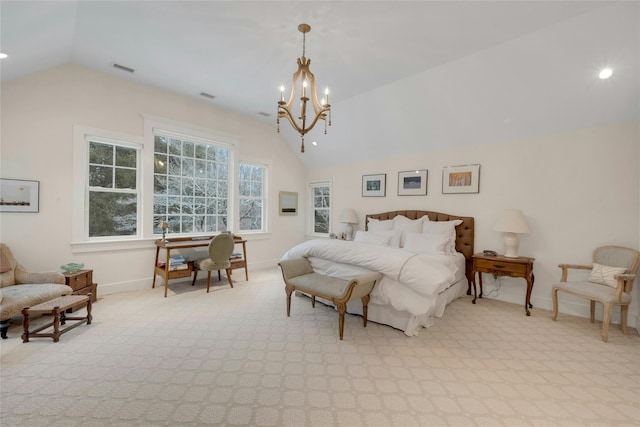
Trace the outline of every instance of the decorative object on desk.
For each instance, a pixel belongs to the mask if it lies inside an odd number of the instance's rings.
[[[504,256],[510,258],[517,258],[518,254],[519,240],[517,234],[525,234],[531,232],[521,211],[516,209],[505,209],[499,217],[494,227],[494,231],[499,231],[504,232],[505,253]]]
[[[305,49],[306,35],[311,29],[310,25],[303,23],[298,26],[298,30],[303,34],[303,43],[302,56],[297,59],[298,69],[293,75],[292,89],[288,102],[285,102],[284,95],[285,88],[283,84],[280,88],[280,99],[278,103],[277,132],[280,132],[280,118],[283,117],[287,119],[295,130],[301,135],[301,152],[304,153],[304,138],[306,133],[312,130],[318,120],[323,120],[325,123],[324,135],[327,133],[327,117],[328,119],[328,125],[331,126],[331,107],[328,101],[329,89],[325,88],[324,97],[321,103],[318,100],[316,91],[315,78],[309,67],[311,60],[305,57]],[[307,104],[310,99],[312,103],[313,113],[316,116],[311,115],[307,116]],[[301,90],[299,98],[299,103],[296,99],[296,89],[298,85],[298,79]],[[293,109],[294,105],[300,105],[300,112],[294,114]],[[298,123],[295,118],[297,118],[301,121]],[[310,93],[306,92],[310,89]]]
[[[362,180],[362,197],[385,197],[386,193],[386,174],[376,174],[374,175],[363,175]]]
[[[404,171],[398,173],[398,195],[402,196],[413,195],[427,195],[427,178],[428,170],[414,170],[412,171]]]
[[[298,197],[298,192],[279,191],[279,215],[283,216],[292,215],[297,215]]]
[[[353,233],[354,229],[352,224],[358,224],[358,217],[354,209],[348,208],[344,208],[339,218],[339,222],[346,224],[345,229],[345,240],[353,240]]]
[[[28,212],[35,213],[39,212],[39,181],[33,181],[9,179],[0,179],[0,212]]]
[[[64,265],[60,266],[60,268],[69,274],[74,274],[81,270],[84,266],[84,264],[82,263],[69,263]]]
[[[163,221],[161,222],[160,222],[159,226],[162,231],[162,240],[165,241],[166,241],[166,231],[168,228],[168,223],[164,221]]]
[[[473,165],[450,166],[443,168],[442,187],[442,194],[479,193],[479,176],[480,164],[471,164]]]

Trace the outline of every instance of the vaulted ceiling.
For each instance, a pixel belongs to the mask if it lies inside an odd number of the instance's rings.
[[[275,124],[279,85],[289,86],[303,45],[297,26],[304,21],[313,27],[307,38],[306,53],[319,86],[330,88],[334,124],[325,136],[316,130],[306,139],[319,141],[300,156],[309,168],[454,146],[523,137],[578,128],[635,120],[640,112],[639,13],[638,2],[532,1],[331,1],[1,1],[0,50],[10,56],[0,61],[0,76],[3,82],[64,63],[72,63],[177,93]],[[298,152],[301,139],[283,123],[283,137]],[[614,76],[605,82],[596,78],[600,67],[614,67]],[[135,70],[134,74],[112,67],[116,63]],[[214,95],[213,99],[201,97],[202,92]]]

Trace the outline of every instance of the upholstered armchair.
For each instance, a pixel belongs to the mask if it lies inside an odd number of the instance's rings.
[[[6,339],[10,318],[21,314],[23,308],[35,305],[53,299],[62,295],[70,295],[74,290],[70,287],[65,285],[65,276],[59,272],[32,273],[26,270],[17,262],[8,246],[0,243],[0,336]]]
[[[627,324],[628,310],[631,299],[631,292],[636,274],[640,261],[640,252],[633,249],[617,246],[604,246],[596,249],[593,254],[593,265],[560,264],[559,266],[562,270],[561,281],[552,287],[552,296],[554,309],[553,320],[557,320],[558,310],[558,291],[566,292],[575,296],[590,299],[590,322],[595,323],[595,303],[600,302],[604,305],[602,325],[602,340],[607,343],[609,326],[613,305],[621,305],[621,329],[624,334],[628,334]],[[591,270],[591,275],[587,281],[568,281],[568,273],[570,269]]]

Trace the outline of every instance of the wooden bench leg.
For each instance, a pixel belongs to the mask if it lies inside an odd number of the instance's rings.
[[[339,313],[339,340],[343,340],[344,323],[344,319],[346,310],[346,303],[337,303],[336,306]]]
[[[287,294],[287,317],[291,317],[291,295],[293,292],[293,286],[285,285],[284,289]]]
[[[363,309],[363,327],[366,327],[367,325],[368,304],[370,297],[371,296],[367,295],[361,298]]]

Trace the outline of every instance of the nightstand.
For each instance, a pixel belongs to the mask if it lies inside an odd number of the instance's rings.
[[[75,273],[63,273],[65,277],[65,284],[73,289],[73,295],[87,295],[88,293],[92,293],[91,302],[96,302],[97,298],[97,284],[93,283],[92,277],[93,269],[86,269],[84,270],[80,270]]]
[[[534,258],[525,257],[509,258],[502,256],[489,256],[481,253],[472,255],[473,260],[472,281],[474,292],[474,298],[472,302],[475,305],[477,297],[476,281],[476,273],[480,274],[479,275],[480,293],[478,298],[482,298],[483,285],[482,282],[482,273],[487,273],[499,276],[503,276],[524,278],[527,283],[527,288],[525,302],[525,307],[526,315],[530,316],[529,308],[533,307],[530,302],[531,294],[534,282],[533,266]]]

